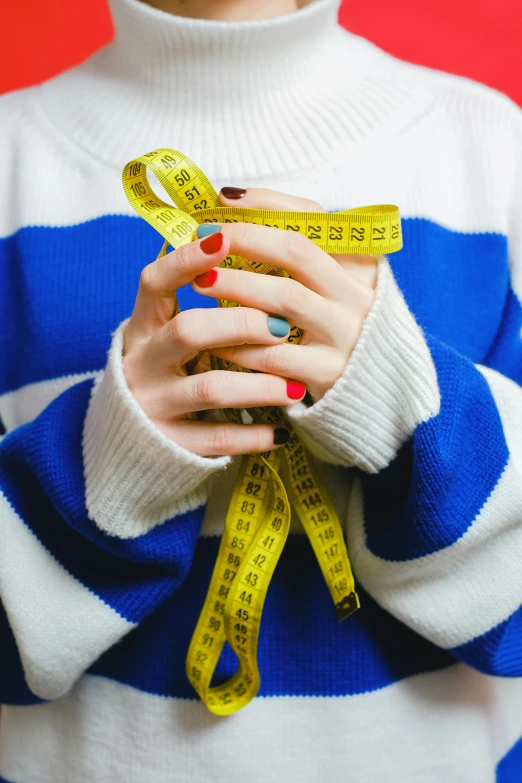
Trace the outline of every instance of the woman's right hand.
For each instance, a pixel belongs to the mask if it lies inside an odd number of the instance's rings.
[[[200,456],[215,456],[257,453],[275,448],[288,439],[288,430],[267,425],[207,422],[196,420],[196,412],[211,409],[290,405],[297,400],[288,396],[286,379],[271,374],[212,370],[188,376],[184,365],[203,351],[211,351],[212,347],[251,344],[276,345],[285,341],[287,335],[276,337],[269,331],[267,313],[248,307],[197,309],[183,311],[173,318],[176,290],[216,266],[226,258],[230,248],[230,239],[220,232],[185,245],[148,265],[143,270],[133,312],[125,331],[123,350],[123,369],[131,393],[154,424],[175,443]],[[295,382],[290,389],[295,391]]]

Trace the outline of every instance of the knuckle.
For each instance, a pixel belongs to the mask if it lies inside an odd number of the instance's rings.
[[[226,357],[227,361],[240,365],[243,357],[240,348],[237,346],[226,347],[227,353]]]
[[[259,325],[257,315],[251,308],[245,307],[235,308],[235,326],[237,337],[240,338],[240,343],[247,343],[259,333]]]
[[[210,447],[213,452],[217,454],[227,454],[232,449],[233,443],[233,433],[229,427],[216,426],[211,431],[210,436]]]
[[[139,286],[143,293],[148,294],[155,293],[157,286],[157,275],[154,261],[153,263],[149,264],[142,269],[140,276],[140,281]]]
[[[223,385],[221,381],[221,377],[211,372],[207,372],[198,376],[194,387],[195,405],[214,407],[224,407],[224,392]]]
[[[305,288],[299,283],[291,279],[281,279],[280,299],[282,311],[292,319],[296,316],[302,315],[305,310],[307,294]]]
[[[234,238],[239,241],[242,242],[248,239],[252,232],[250,224],[243,222],[233,223],[233,228]]]
[[[183,274],[191,270],[193,266],[193,261],[191,247],[191,243],[184,245],[174,251],[175,259],[174,259],[177,270]]]
[[[170,322],[169,331],[169,338],[176,344],[187,345],[191,345],[195,342],[196,324],[191,311],[184,311],[175,316]]]
[[[290,261],[298,262],[310,252],[310,245],[313,244],[309,238],[299,232],[287,231],[280,233],[288,235],[284,237],[284,250]]]
[[[258,373],[255,378],[256,388],[256,396],[263,400],[266,405],[269,405],[273,403],[276,396],[274,385],[275,379],[266,374]]]
[[[286,362],[285,361],[286,352],[282,350],[283,346],[278,346],[271,348],[266,352],[265,359],[265,368],[267,372],[277,375],[284,374],[285,366]]]
[[[251,447],[249,447],[252,452],[261,452],[267,449],[267,442],[266,429],[254,426],[250,428],[251,440]]]

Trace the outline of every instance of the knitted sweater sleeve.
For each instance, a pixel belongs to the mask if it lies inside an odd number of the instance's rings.
[[[519,198],[512,201],[508,243],[509,265],[502,322],[482,363],[476,363],[421,328],[408,308],[386,258],[380,263],[376,296],[359,340],[342,376],[324,398],[309,408],[299,404],[289,409],[289,415],[301,435],[318,457],[350,468],[354,476],[347,523],[348,545],[357,579],[379,604],[405,624],[476,669],[496,675],[522,676],[522,234],[520,229]],[[522,170],[522,150],[515,163]]]
[[[24,703],[62,696],[101,654],[121,639],[176,590],[188,572],[198,538],[212,477],[229,463],[230,457],[201,458],[174,444],[155,427],[131,395],[123,375],[122,354],[123,322],[114,334],[105,370],[97,379],[80,382],[63,392],[32,421],[11,431],[0,441],[0,703]]]

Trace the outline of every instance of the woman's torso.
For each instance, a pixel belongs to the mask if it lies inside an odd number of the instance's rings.
[[[361,590],[362,610],[337,625],[331,599],[308,542],[296,520],[266,599],[259,650],[262,687],[258,698],[233,719],[216,719],[197,701],[184,673],[185,654],[209,581],[238,461],[213,488],[191,570],[182,586],[144,622],[98,660],[70,694],[52,704],[3,708],[0,759],[14,780],[116,781],[123,764],[130,780],[170,781],[283,779],[304,781],[421,780],[425,769],[441,780],[493,783],[499,728],[506,719],[518,681],[505,684],[472,671],[398,622]],[[162,240],[146,225],[129,214],[117,171],[46,138],[46,146],[12,158],[8,178],[15,196],[4,213],[0,251],[0,414],[8,431],[29,421],[70,384],[103,370],[112,330],[131,312],[141,269],[155,257]],[[474,361],[484,362],[502,317],[507,285],[507,220],[499,194],[486,188],[479,192],[468,184],[467,170],[485,165],[484,182],[490,175],[481,150],[466,150],[448,121],[435,113],[395,139],[350,153],[320,170],[256,184],[315,199],[332,211],[375,203],[396,203],[403,215],[404,249],[389,259],[410,308],[423,328]],[[319,465],[344,526],[350,524],[347,510],[354,471]],[[217,671],[222,678],[235,671],[234,655],[226,648]],[[475,215],[488,213],[493,233],[474,231]],[[19,195],[16,183],[31,181],[39,187]],[[29,743],[35,748],[34,763],[19,750]],[[446,148],[444,156],[433,155],[434,137]],[[151,137],[150,149],[161,145]],[[113,762],[106,763],[108,745]]]

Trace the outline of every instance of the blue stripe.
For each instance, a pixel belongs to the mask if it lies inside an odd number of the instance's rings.
[[[522,385],[522,304],[511,289],[507,299],[501,327],[489,352],[483,363]]]
[[[441,395],[441,409],[439,415],[418,426],[412,438],[402,448],[394,461],[378,474],[369,474],[359,471],[364,493],[367,545],[371,552],[386,560],[403,561],[427,555],[451,545],[465,533],[497,484],[508,460],[509,454],[499,413],[486,380],[470,361],[427,334],[427,340],[436,368]]]
[[[204,514],[204,507],[178,516],[158,526],[148,534],[131,540],[124,540],[106,535],[88,518],[85,499],[82,451],[82,429],[92,385],[90,380],[77,385],[60,395],[37,419],[7,435],[0,446],[0,487],[14,509],[53,556],[72,574],[123,617],[136,623],[177,587],[189,568]]]
[[[500,233],[466,233],[454,232],[426,219],[413,218],[403,220],[404,249],[388,258],[396,279],[410,309],[423,329],[474,362],[482,362],[501,326],[505,305],[510,289],[508,245],[507,238]]]
[[[459,234],[422,219],[404,220],[405,249],[389,259],[410,308],[427,334],[443,393],[443,409],[437,418],[420,426],[390,467],[376,476],[363,475],[368,543],[373,552],[388,559],[407,560],[446,547],[463,534],[495,485],[508,457],[500,421],[486,382],[470,363],[488,360],[508,369],[520,311],[509,289],[506,238],[498,234]],[[217,541],[197,540],[203,509],[177,517],[137,540],[123,542],[101,534],[86,515],[80,436],[92,382],[86,382],[63,394],[32,423],[13,432],[0,447],[0,483],[17,512],[60,563],[123,616],[135,622],[149,615],[142,625],[100,659],[92,670],[154,693],[194,697],[184,675],[184,659],[217,551]],[[153,230],[137,218],[110,216],[65,229],[25,228],[0,244],[0,393],[41,379],[103,368],[112,330],[131,312],[141,269],[154,258],[161,243]],[[329,595],[306,538],[292,536],[267,597],[259,651],[263,682],[261,694],[342,695],[376,689],[416,673],[449,666],[454,658],[429,644],[385,613],[364,593],[364,609],[340,626],[335,623]],[[184,293],[184,306],[214,306],[214,300],[196,296],[189,286]],[[233,674],[236,662],[230,650],[224,652],[218,673],[221,678]]]
[[[522,677],[522,606],[510,617],[486,633],[450,651],[454,655],[476,669],[485,673],[499,676]]]
[[[510,750],[497,766],[496,775],[496,783],[521,783],[522,779],[522,737]]]
[[[124,216],[106,216],[79,225],[63,228],[30,227],[22,229],[9,238],[0,240],[0,353],[2,360],[0,371],[0,394],[31,383],[68,374],[93,371],[104,367],[112,333],[121,321],[131,314],[142,268],[155,259],[162,244],[162,238],[142,219]],[[179,293],[182,306],[215,307],[215,301],[197,294],[188,286]]]
[[[0,369],[0,394],[31,383],[67,374],[93,371],[104,367],[111,334],[121,321],[131,314],[142,268],[156,257],[162,239],[140,218],[111,215],[67,228],[26,227],[9,238],[0,240],[0,354],[3,360]],[[509,287],[506,238],[499,234],[462,234],[448,230],[428,220],[412,218],[403,220],[404,249],[390,256],[392,267],[412,311],[425,329],[474,361],[483,359],[499,331]],[[183,307],[214,307],[214,299],[197,295],[188,285],[180,292]]]
[[[454,658],[419,636],[388,614],[360,589],[361,609],[342,623],[337,623],[333,603],[308,539],[302,535],[290,535],[267,593],[261,626],[258,655],[262,683],[259,696],[338,696],[362,693],[382,688],[411,675],[443,668],[455,662]],[[182,698],[197,698],[185,675],[185,659],[191,637],[201,610],[219,548],[219,538],[199,538],[192,567],[180,588],[139,626],[99,659],[89,672],[113,679],[149,693]],[[227,643],[219,662],[214,682],[219,682],[231,676],[237,668],[237,659]]]

